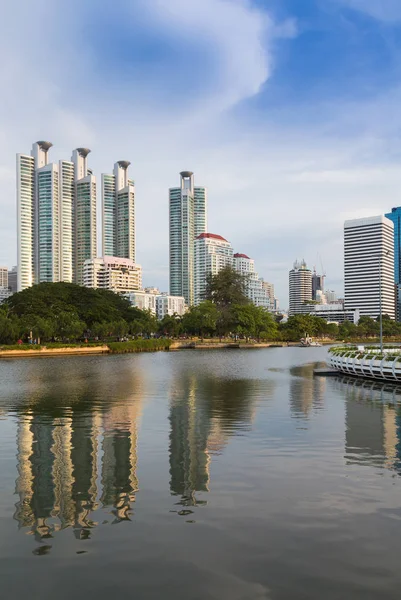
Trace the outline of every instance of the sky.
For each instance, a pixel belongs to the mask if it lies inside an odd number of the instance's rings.
[[[344,219],[382,214],[401,204],[401,0],[126,0],[14,1],[4,0],[0,25],[1,79],[0,116],[0,265],[16,265],[16,224],[15,153],[29,153],[33,142],[43,138],[54,143],[49,159],[69,158],[74,147],[90,147],[89,164],[98,178],[98,201],[100,205],[100,173],[110,172],[116,160],[131,160],[130,175],[136,182],[137,261],[143,266],[144,283],[168,290],[168,188],[179,184],[179,171],[193,170],[196,184],[207,186],[209,195],[209,231],[226,237],[237,251],[253,257],[259,275],[274,284],[282,308],[288,307],[288,272],[297,257],[327,274],[327,288],[343,293],[343,223]]]

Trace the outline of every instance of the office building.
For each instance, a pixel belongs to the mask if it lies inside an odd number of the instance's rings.
[[[274,284],[268,282],[263,280],[263,278],[261,278],[262,286],[265,290],[269,299],[270,305],[272,307],[274,307],[275,298],[274,291]]]
[[[83,264],[85,260],[96,256],[96,180],[87,166],[87,156],[91,150],[82,147],[74,150],[71,161],[60,160],[58,164],[49,162],[48,155],[52,143],[44,141],[34,143],[30,155],[17,154],[17,222],[18,254],[17,287],[19,291],[40,282],[74,281],[82,285],[83,277]]]
[[[194,292],[194,302],[197,306],[205,298],[207,277],[210,275],[215,275],[222,269],[227,266],[232,266],[233,262],[233,249],[230,243],[226,239],[219,235],[210,233],[201,233],[195,240],[195,263]]]
[[[84,264],[83,277],[83,284],[87,287],[105,289],[118,293],[123,293],[142,289],[142,268],[131,260],[119,257],[105,256],[107,257],[95,258],[86,260]]]
[[[188,305],[192,305],[194,301],[195,259],[195,239],[201,234],[207,232],[207,192],[205,188],[195,186],[193,172],[183,170],[180,174],[180,187],[170,188],[169,193],[169,252],[170,274],[170,294],[174,296],[183,296]]]
[[[10,290],[13,294],[17,292],[17,286],[18,284],[17,279],[18,277],[17,266],[14,266],[11,271],[8,272],[8,286]]]
[[[295,261],[293,268],[289,273],[289,315],[292,316],[292,315],[304,312],[304,305],[312,300],[312,273],[310,269],[308,269],[304,259],[301,262]]]
[[[8,282],[8,268],[6,267],[0,267],[0,287],[7,288],[8,288],[9,283]]]
[[[324,283],[325,275],[321,275],[317,274],[315,267],[312,276],[312,300],[321,302],[322,295],[324,294]]]
[[[302,308],[302,313],[323,318],[329,322],[340,324],[346,321],[356,324],[358,324],[360,316],[360,312],[359,309],[349,310],[345,310],[343,304],[339,303],[331,303],[329,304],[310,304],[312,305],[305,304]]]
[[[264,284],[265,283],[263,279],[259,278],[258,274],[255,269],[254,260],[245,254],[237,253],[233,257],[233,267],[245,278],[245,292],[249,300],[256,306],[261,306],[267,309],[272,308],[269,297],[269,293]]]
[[[125,161],[118,161],[114,166],[113,174],[102,174],[102,251],[104,256],[115,256],[129,259],[135,261],[135,188],[134,181],[128,178],[128,168],[131,162]]]
[[[376,319],[380,311],[380,290],[382,301],[382,312],[391,318],[395,319],[394,278],[394,226],[392,221],[383,216],[372,217],[345,221],[344,227],[344,257],[345,311],[359,309],[361,316],[365,315]]]

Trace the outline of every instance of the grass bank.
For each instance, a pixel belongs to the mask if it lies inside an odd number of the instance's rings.
[[[127,342],[111,342],[107,344],[111,354],[118,354],[142,352],[148,352],[168,350],[173,342],[169,339],[140,339]]]

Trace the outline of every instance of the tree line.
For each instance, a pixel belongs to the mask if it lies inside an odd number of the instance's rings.
[[[56,341],[69,342],[81,339],[120,339],[127,336],[148,338],[155,335],[167,337],[189,336],[206,337],[226,337],[275,341],[298,341],[305,335],[322,338],[347,340],[372,338],[379,336],[379,322],[367,317],[361,317],[358,325],[348,322],[339,326],[312,315],[294,315],[282,323],[282,316],[275,316],[263,307],[256,307],[249,300],[246,294],[247,279],[229,266],[215,274],[207,276],[205,297],[199,305],[190,307],[183,316],[167,315],[160,321],[149,311],[143,311],[131,306],[127,299],[110,291],[87,288],[68,283],[41,283],[11,296],[0,308],[0,344],[13,344],[20,340],[36,339],[42,342]],[[401,337],[401,324],[393,321],[385,315],[383,319],[383,332],[385,337]]]

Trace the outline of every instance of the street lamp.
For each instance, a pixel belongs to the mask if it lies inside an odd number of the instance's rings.
[[[383,335],[382,300],[382,260],[383,254],[380,252],[379,259],[379,312],[380,334],[380,353],[383,354]],[[384,254],[384,257],[386,257],[390,254],[390,250],[387,250]]]

